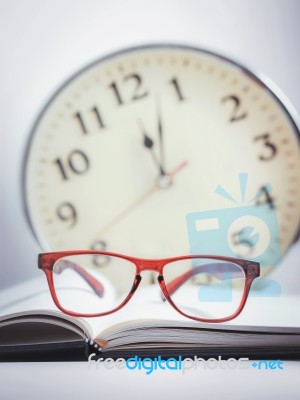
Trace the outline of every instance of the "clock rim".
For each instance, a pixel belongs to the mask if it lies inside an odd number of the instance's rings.
[[[132,53],[147,50],[155,49],[159,50],[163,49],[168,50],[184,50],[206,54],[240,69],[246,75],[260,86],[264,88],[279,105],[286,115],[292,126],[298,139],[298,144],[300,148],[300,116],[291,102],[282,90],[265,74],[259,70],[251,67],[246,67],[243,62],[234,59],[217,51],[184,43],[161,42],[157,43],[153,42],[151,43],[137,44],[107,53],[102,56],[97,58],[78,69],[61,83],[56,88],[44,103],[35,117],[34,122],[29,130],[29,135],[26,143],[21,166],[21,189],[22,207],[26,221],[33,236],[42,250],[47,251],[51,249],[35,227],[29,212],[28,201],[28,197],[26,188],[27,184],[27,165],[30,153],[30,148],[34,138],[36,130],[48,108],[57,96],[74,80],[83,73],[96,65],[124,54]],[[300,220],[298,223],[298,229],[285,253],[287,252],[293,243],[297,242],[300,237]]]

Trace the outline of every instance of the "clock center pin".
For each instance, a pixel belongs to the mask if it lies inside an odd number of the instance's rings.
[[[172,184],[172,177],[170,175],[164,174],[165,175],[160,175],[158,178],[157,183],[160,189],[165,189],[169,188]]]

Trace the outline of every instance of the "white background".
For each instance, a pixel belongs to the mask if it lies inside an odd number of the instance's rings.
[[[300,107],[299,72],[300,2],[296,0],[122,0],[1,0],[0,5],[0,128],[1,147],[0,164],[0,247],[1,253],[0,286],[4,287],[40,273],[36,267],[36,255],[40,250],[27,225],[22,204],[21,183],[22,164],[26,143],[32,125],[43,105],[54,91],[69,75],[95,59],[113,51],[139,44],[155,42],[183,43],[214,50],[241,62],[250,68],[264,72],[282,89],[298,111]],[[227,373],[203,373],[199,371],[186,377],[173,375],[146,377],[139,374],[124,374],[108,371],[96,374],[85,371],[86,365],[55,368],[53,364],[48,368],[31,365],[0,367],[0,386],[3,395],[3,384],[17,385],[6,390],[6,398],[26,397],[26,390],[44,387],[47,392],[35,391],[40,399],[64,393],[66,399],[71,393],[73,398],[101,398],[105,392],[105,397],[129,399],[129,392],[134,399],[141,390],[140,398],[152,398],[160,392],[165,398],[168,389],[170,399],[186,397],[203,398],[203,390],[212,398],[219,398],[228,392],[228,398],[242,397],[246,399],[253,398],[249,389],[255,390],[255,398],[282,398],[283,390],[286,398],[295,399],[297,390],[296,381],[299,368],[294,364],[290,364],[290,372],[271,371],[267,375],[255,373],[240,375],[234,371]],[[288,284],[299,291],[296,281],[289,272]],[[69,388],[62,390],[64,373]],[[299,243],[292,259],[299,259]],[[219,391],[217,397],[207,391]],[[273,393],[268,396],[267,389]],[[52,382],[46,383],[48,377]]]

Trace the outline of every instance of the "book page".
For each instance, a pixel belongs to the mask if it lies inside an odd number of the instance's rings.
[[[58,323],[46,323],[43,318],[32,319],[20,318],[13,324],[8,323],[3,325],[1,323],[1,330],[0,351],[2,346],[15,346],[48,343],[46,344],[52,343],[76,341],[82,341],[85,337],[84,333],[79,329],[74,329],[75,325],[71,326],[67,324],[62,324],[56,321]]]
[[[206,324],[191,320],[180,314],[166,301],[162,301],[160,289],[156,284],[144,287],[137,291],[129,303],[116,313],[109,316],[97,318],[89,321],[97,337],[101,337],[101,332],[113,325],[130,321],[141,320],[154,320],[163,321],[170,320],[178,322],[182,327],[185,323],[191,326],[200,327]],[[300,296],[262,297],[252,297],[250,296],[241,314],[233,320],[223,323],[208,324],[215,329],[221,329],[225,326],[261,327],[286,328],[284,327],[300,328]],[[184,295],[188,296],[188,292]]]
[[[45,276],[42,275],[38,277],[8,288],[0,292],[0,317],[13,313],[34,310],[57,310],[57,309],[51,297]]]
[[[48,314],[44,310],[62,317],[70,319],[90,333],[90,337],[102,336],[99,333],[112,326],[129,321],[144,320],[174,321],[184,323],[191,323],[200,326],[200,322],[190,320],[177,312],[167,301],[163,301],[161,295],[161,290],[157,284],[145,286],[138,289],[130,301],[120,310],[110,315],[96,318],[74,318],[61,313],[56,307],[51,297],[47,282],[44,276],[42,276],[5,290],[0,293],[0,321],[4,315],[19,312],[36,313],[43,313]],[[217,329],[224,325],[228,325],[284,327],[300,327],[300,296],[262,297],[258,297],[249,296],[245,307],[241,314],[233,320],[223,324],[212,324]],[[112,304],[116,304],[112,299]],[[188,292],[184,295],[188,296]],[[78,301],[78,298],[73,301]]]
[[[41,322],[63,326],[71,330],[76,330],[72,324],[77,325],[80,329],[82,336],[92,337],[92,332],[88,322],[80,318],[76,318],[63,313],[57,308],[51,296],[45,275],[24,282],[4,290],[0,294],[0,328],[6,324],[19,323],[22,321],[22,316],[26,316],[28,321],[31,314],[31,322]],[[106,298],[103,300],[109,304],[114,302],[114,294],[112,290],[108,290],[108,286],[106,284]],[[79,297],[74,297],[74,301],[75,307]]]
[[[39,277],[29,280],[4,290],[0,292],[0,317],[11,313],[34,310],[58,310],[52,298],[45,275],[42,273]],[[104,276],[97,272],[97,278],[104,288],[104,294],[100,297],[94,294],[93,289],[77,274],[75,273],[68,275],[64,279],[59,289],[60,291],[68,293],[70,304],[74,304],[74,311],[76,311],[76,303],[77,305],[79,300],[81,305],[84,305],[85,297],[81,294],[88,291],[94,295],[89,297],[95,299],[107,308],[113,308],[116,298],[115,290],[110,283]],[[58,298],[59,298],[59,291],[55,291]],[[83,285],[82,282],[86,283],[86,289]],[[69,288],[75,289],[72,292]],[[87,308],[91,305],[88,303]]]
[[[26,329],[25,325],[31,324],[32,327],[39,324],[44,324],[52,325],[51,332],[55,332],[54,325],[63,329],[57,329],[58,335],[56,339],[62,335],[63,330],[69,330],[82,337],[91,337],[91,330],[89,326],[85,321],[68,316],[57,309],[51,297],[45,277],[41,276],[19,284],[5,290],[0,293],[0,316],[1,338],[1,344],[5,343],[3,342],[2,338],[5,338],[4,332],[9,330],[9,328],[2,329],[5,326],[11,325],[13,331],[13,324],[20,324],[17,329]],[[65,332],[63,337],[70,337],[73,335]],[[48,335],[41,340],[46,340],[51,337]],[[42,326],[40,330],[45,331]]]
[[[191,321],[177,312],[167,301],[163,301],[161,295],[161,291],[158,285],[154,284],[155,285],[148,285],[138,289],[137,291],[128,303],[120,310],[110,315],[97,318],[89,318],[85,319],[89,324],[93,331],[94,337],[104,330],[119,323],[136,320],[155,319],[163,320],[186,321]]]

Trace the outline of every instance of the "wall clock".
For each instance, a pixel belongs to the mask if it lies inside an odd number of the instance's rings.
[[[224,208],[224,200],[214,194],[214,189],[221,183],[233,195],[239,192],[235,177],[241,172],[249,172],[247,192],[253,195],[263,189],[264,195],[259,201],[276,210],[279,223],[278,241],[284,253],[296,238],[299,230],[300,196],[299,130],[291,107],[259,77],[237,63],[217,54],[186,46],[168,45],[151,45],[128,49],[100,59],[73,75],[55,92],[38,117],[29,139],[24,166],[24,193],[27,216],[34,233],[43,249],[91,248],[123,252],[131,255],[149,257],[185,254],[189,252],[189,243],[186,226],[186,216],[189,212]],[[104,267],[109,260],[99,258],[91,261],[98,267]]]

